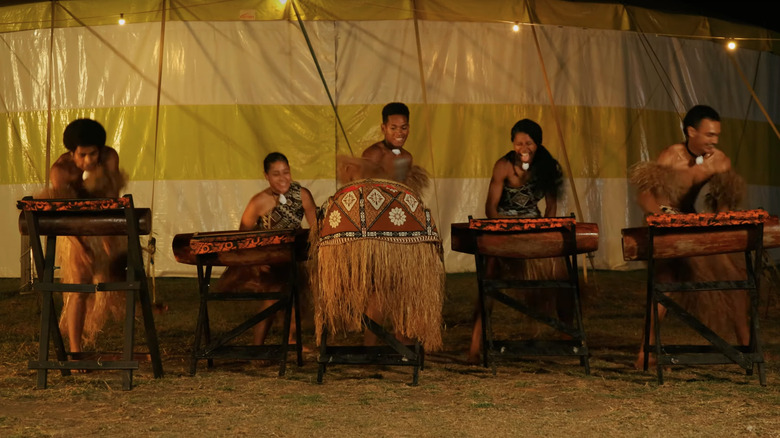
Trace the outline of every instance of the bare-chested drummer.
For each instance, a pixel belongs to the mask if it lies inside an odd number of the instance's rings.
[[[117,151],[106,144],[106,131],[99,122],[87,118],[74,120],[66,128],[62,138],[67,151],[56,160],[50,171],[51,187],[46,195],[48,197],[73,199],[78,198],[118,197],[125,183],[125,178],[119,167],[119,157]],[[59,249],[62,266],[62,282],[67,283],[87,283],[104,282],[124,278],[126,246],[117,236],[95,237],[71,237],[60,239]],[[111,311],[117,316],[122,298],[115,293],[64,293],[64,306],[60,326],[67,334],[71,352],[82,352],[82,342],[91,344]]]
[[[380,129],[384,138],[365,149],[362,154],[361,158],[357,158],[341,155],[337,157],[338,165],[338,179],[340,183],[345,184],[352,181],[367,178],[374,178],[385,179],[400,182],[408,186],[415,192],[419,194],[429,185],[429,175],[422,167],[413,164],[413,156],[405,147],[410,131],[410,110],[404,103],[392,102],[383,107]]]
[[[375,143],[363,151],[362,158],[378,166],[381,170],[379,176],[406,184],[419,193],[428,185],[428,176],[424,169],[413,165],[413,155],[404,148],[410,132],[409,118],[410,114],[408,107],[402,102],[391,102],[384,106],[382,112],[382,122],[380,126],[384,139]],[[378,304],[373,300],[369,304],[365,314],[382,325],[386,312],[379,308]],[[378,337],[372,332],[366,329],[364,341],[365,345],[375,345]],[[403,342],[409,341],[407,339],[399,339]]]
[[[698,104],[689,110],[683,120],[684,142],[671,145],[664,149],[655,162],[641,162],[631,168],[630,180],[639,190],[637,201],[646,214],[668,214],[695,213],[695,204],[705,184],[709,184],[709,193],[705,199],[706,209],[712,212],[728,211],[737,208],[746,189],[745,182],[732,170],[731,161],[722,150],[717,148],[721,131],[720,115],[712,107]],[[747,345],[750,337],[747,316],[747,295],[713,291],[693,295],[687,294],[682,301],[682,305],[701,319],[710,327],[726,329],[735,332],[738,344]],[[717,281],[745,278],[729,255],[718,255],[674,260],[670,263],[663,261],[658,262],[658,275],[664,281]],[[642,367],[643,355],[641,348],[635,367]],[[659,304],[659,318],[663,318],[667,310]]]

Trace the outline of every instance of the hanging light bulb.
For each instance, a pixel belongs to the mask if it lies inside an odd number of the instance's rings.
[[[727,41],[726,47],[730,50],[735,50],[737,46],[736,41],[731,39]]]
[[[118,21],[118,22],[119,25],[123,25],[127,22],[126,21],[124,18],[124,14],[122,13],[120,13],[120,17]]]
[[[515,22],[512,27],[513,32],[518,32],[520,28],[518,23],[516,22]]]

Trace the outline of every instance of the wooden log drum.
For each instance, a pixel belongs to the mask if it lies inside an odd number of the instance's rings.
[[[298,367],[303,365],[300,323],[299,286],[297,262],[306,260],[308,229],[293,230],[225,231],[179,234],[174,237],[172,245],[175,258],[178,262],[197,266],[200,303],[190,366],[190,374],[195,375],[198,360],[206,359],[209,367],[213,366],[213,359],[233,359],[252,360],[279,359],[279,376],[285,375],[288,352],[292,350],[296,351]],[[281,291],[213,291],[210,286],[213,266],[246,267],[257,265],[271,265],[272,269],[283,272],[286,277],[285,285]],[[212,337],[208,308],[208,303],[213,301],[238,302],[243,306],[246,301],[275,301],[272,305],[254,315],[224,334]],[[280,310],[284,311],[283,333],[280,344],[247,346],[230,344],[233,340],[260,322],[272,317]],[[293,308],[295,313],[297,331],[295,345],[289,345],[289,335]]]
[[[762,249],[780,246],[780,226],[777,217],[770,217],[763,209],[735,212],[669,215],[652,215],[647,217],[648,227],[622,229],[624,260],[647,260],[647,296],[643,351],[643,367],[647,371],[651,347],[656,355],[658,382],[663,385],[663,366],[689,364],[737,364],[751,374],[758,367],[760,384],[766,385],[763,354],[761,349],[758,316],[759,285],[762,268]],[[731,345],[698,318],[687,311],[667,293],[672,292],[691,293],[707,291],[720,291],[735,293],[746,289],[750,300],[749,313],[750,340],[748,345]],[[656,261],[701,256],[712,256],[730,253],[745,253],[745,276],[743,280],[662,282],[656,280],[659,270]],[[670,314],[681,320],[708,341],[711,345],[671,345],[662,343],[658,308],[659,304],[664,306]],[[654,344],[650,344],[651,330],[655,339]]]
[[[128,390],[132,388],[132,371],[139,368],[138,360],[133,360],[135,309],[136,298],[140,301],[147,345],[155,379],[163,376],[163,371],[157,336],[142,258],[139,235],[148,235],[151,229],[151,211],[146,208],[134,208],[131,194],[120,198],[82,199],[35,199],[27,197],[17,202],[17,207],[22,211],[19,218],[19,230],[22,235],[29,235],[37,276],[33,283],[33,289],[42,292],[41,323],[38,360],[29,362],[29,368],[37,370],[37,386],[46,389],[48,369],[59,369],[64,376],[70,374],[70,370],[122,370],[123,389]],[[102,361],[89,358],[97,355],[89,352],[73,353],[66,351],[62,336],[58,328],[58,313],[55,309],[52,293],[59,292],[100,293],[106,291],[126,291],[126,313],[124,323],[124,343],[121,361]],[[127,236],[127,265],[125,281],[93,284],[66,284],[55,282],[54,275],[57,236]],[[52,341],[57,361],[49,361],[49,345]],[[41,236],[47,237],[45,253],[41,243]]]
[[[577,223],[573,217],[563,218],[520,219],[514,218],[488,219],[470,219],[469,223],[456,223],[451,226],[452,250],[475,255],[482,314],[482,341],[483,365],[496,372],[496,360],[534,355],[545,356],[578,356],[587,375],[590,371],[589,355],[581,311],[581,301],[577,268],[577,254],[598,250],[598,226],[594,223]],[[493,325],[490,309],[490,299],[495,299],[511,308],[568,336],[571,340],[536,341],[494,340]],[[564,321],[559,317],[553,317],[524,304],[502,291],[506,289],[528,292],[547,288],[570,294],[572,321]],[[488,272],[490,263],[499,264],[496,258],[505,259],[525,259],[532,263],[537,263],[545,278],[496,278]],[[559,263],[562,257],[566,272],[556,279],[554,263]]]

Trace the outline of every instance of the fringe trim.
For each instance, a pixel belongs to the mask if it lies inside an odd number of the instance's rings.
[[[736,290],[734,291],[704,291],[692,293],[677,293],[673,292],[669,294],[674,299],[686,310],[698,318],[707,326],[725,339],[735,339],[734,333],[737,326],[748,326],[749,298],[746,290]],[[662,281],[734,281],[744,279],[746,275],[744,260],[741,254],[734,253],[676,259],[664,260],[662,265],[658,267],[657,280]]]
[[[410,187],[414,192],[421,195],[424,190],[430,185],[430,177],[427,171],[423,168],[417,165],[413,165],[410,170],[403,183]]]
[[[632,185],[636,186],[639,192],[644,192],[649,191],[660,201],[676,202],[684,196],[684,192],[683,188],[677,181],[677,174],[672,168],[648,161],[649,162],[640,162],[635,164],[629,168],[629,180]]]
[[[444,269],[440,254],[440,244],[401,244],[371,239],[359,239],[340,245],[319,246],[311,284],[314,298],[316,339],[318,343],[325,325],[331,334],[362,330],[362,314],[372,300],[391,323],[395,331],[405,337],[419,340],[428,352],[442,349],[442,310],[444,295]]]
[[[705,205],[708,210],[714,212],[719,212],[735,210],[739,207],[746,191],[746,184],[742,178],[733,170],[715,174],[709,181],[709,191],[705,198]]]
[[[336,157],[337,165],[336,174],[339,185],[345,185],[351,182],[367,178],[392,179],[391,175],[387,175],[381,167],[375,162],[362,158],[358,158],[345,155],[339,155]]]
[[[68,284],[93,284],[112,281],[123,281],[125,277],[127,250],[123,236],[107,236],[103,237],[82,237],[81,241],[89,247],[92,257],[88,256],[83,247],[74,237],[57,237],[59,264],[62,268],[61,282]],[[108,319],[120,320],[124,317],[125,307],[125,293],[116,291],[88,293],[82,337],[82,346],[94,345],[98,334],[103,328]],[[67,336],[69,323],[68,312],[69,306],[74,305],[74,299],[79,293],[63,293],[64,304],[60,321],[60,330]]]

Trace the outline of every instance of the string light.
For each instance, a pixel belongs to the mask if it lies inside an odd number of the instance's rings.
[[[119,25],[123,25],[127,22],[126,21],[124,18],[124,14],[122,13],[120,13],[120,17],[118,21],[118,22]]]
[[[513,32],[518,32],[520,28],[518,23],[516,21],[512,27]]]
[[[732,40],[728,40],[726,47],[730,50],[735,50],[737,46],[736,41]]]

